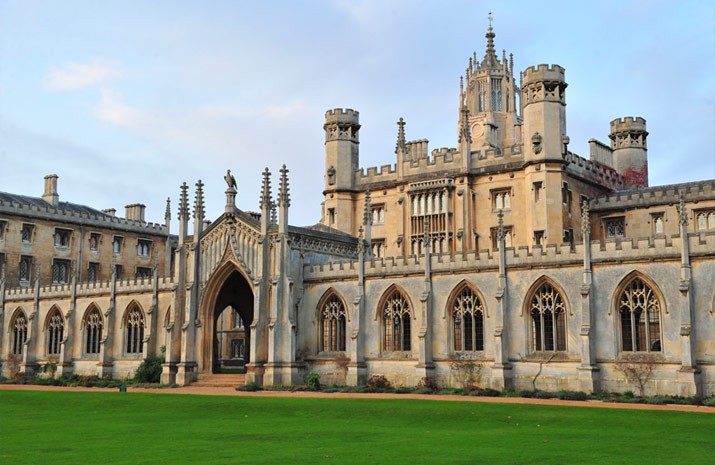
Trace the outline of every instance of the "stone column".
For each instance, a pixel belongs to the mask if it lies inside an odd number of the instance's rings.
[[[505,234],[503,224],[503,213],[500,209],[498,213],[499,271],[495,296],[497,303],[495,314],[494,341],[494,364],[491,368],[492,373],[491,380],[491,387],[495,389],[504,389],[510,387],[510,374],[511,366],[508,361],[508,353],[507,336],[504,331],[506,326],[506,312],[508,308],[508,291],[505,268],[506,256]]]
[[[591,334],[591,330],[594,319],[593,318],[591,309],[592,305],[592,278],[590,232],[590,222],[589,205],[588,201],[584,201],[582,207],[582,227],[584,263],[583,267],[581,293],[581,326],[580,330],[581,342],[581,363],[579,367],[579,382],[580,390],[590,393],[598,391],[598,373],[599,369],[596,363],[596,359]]]

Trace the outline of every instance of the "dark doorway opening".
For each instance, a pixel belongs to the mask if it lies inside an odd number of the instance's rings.
[[[253,293],[251,287],[244,277],[237,271],[233,271],[226,280],[221,288],[217,297],[213,313],[214,325],[212,356],[212,372],[216,373],[236,371],[243,371],[250,360],[250,326],[253,321]]]

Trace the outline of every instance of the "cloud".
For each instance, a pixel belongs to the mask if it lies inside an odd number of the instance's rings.
[[[137,128],[143,125],[142,123],[146,123],[147,115],[143,112],[124,103],[121,94],[115,91],[104,88],[101,92],[101,98],[96,110],[96,115],[100,120],[117,126],[129,128]]]
[[[96,61],[87,64],[75,63],[68,63],[59,68],[53,68],[45,78],[43,84],[45,89],[53,91],[66,91],[79,89],[99,85],[119,76],[119,72],[109,65]]]

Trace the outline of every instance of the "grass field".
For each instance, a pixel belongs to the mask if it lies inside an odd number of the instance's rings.
[[[713,463],[715,459],[715,414],[524,405],[406,400],[270,398],[79,392],[0,391],[0,464],[254,464],[355,464],[482,464],[505,463],[543,464],[562,463],[636,464]]]

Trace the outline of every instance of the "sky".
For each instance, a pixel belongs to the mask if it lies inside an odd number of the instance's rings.
[[[592,138],[608,143],[609,121],[622,116],[640,116],[647,119],[650,186],[715,178],[715,2],[642,0],[579,2],[402,0],[210,1],[78,1],[0,0],[0,191],[42,196],[44,175],[57,173],[60,200],[88,205],[98,209],[115,208],[121,217],[127,204],[145,203],[147,221],[163,223],[166,198],[172,198],[173,233],[177,230],[176,209],[180,183],[188,182],[192,199],[196,180],[203,179],[208,220],[223,213],[226,169],[231,169],[238,184],[237,206],[243,210],[258,211],[262,169],[271,169],[275,194],[281,164],[288,165],[291,197],[290,224],[305,226],[319,222],[324,180],[324,114],[330,108],[352,108],[360,112],[360,166],[366,168],[395,162],[396,120],[405,117],[407,140],[429,139],[431,148],[456,147],[459,81],[473,52],[483,57],[489,10],[493,13],[496,49],[513,53],[516,70],[540,63],[559,64],[566,69],[567,130],[572,151],[588,159],[588,140]]]

